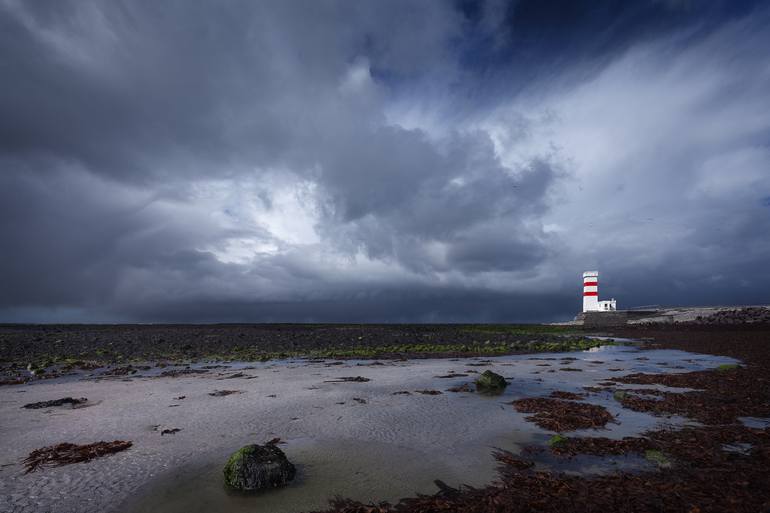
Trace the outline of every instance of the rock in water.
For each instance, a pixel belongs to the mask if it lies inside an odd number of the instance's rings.
[[[224,468],[225,483],[232,488],[245,491],[254,491],[268,488],[284,486],[294,478],[296,471],[295,466],[289,462],[283,451],[273,444],[269,443],[264,445],[253,444],[245,446],[232,454]]]
[[[481,392],[487,392],[498,393],[503,391],[508,384],[502,376],[487,369],[484,373],[482,373],[476,381],[477,390]]]

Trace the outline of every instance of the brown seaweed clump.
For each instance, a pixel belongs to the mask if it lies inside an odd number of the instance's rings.
[[[22,407],[28,409],[39,409],[58,406],[62,406],[66,404],[70,404],[74,408],[86,402],[87,402],[87,398],[78,398],[67,397],[59,399],[26,404]]]
[[[368,382],[372,380],[361,376],[356,376],[354,377],[341,377],[337,379],[323,381],[329,383],[355,382]]]
[[[443,394],[443,392],[436,390],[428,389],[424,389],[426,390],[416,390],[415,393],[418,393],[424,395],[439,395]]]
[[[58,466],[89,461],[95,458],[104,456],[125,450],[131,447],[133,442],[116,440],[117,441],[107,442],[102,441],[85,445],[80,445],[69,443],[62,443],[55,445],[46,447],[32,451],[28,457],[23,462],[26,467],[27,474],[45,466]]]
[[[214,391],[209,393],[208,395],[215,397],[222,397],[235,394],[239,394],[243,393],[242,391],[238,390],[216,390]]]
[[[549,397],[558,399],[575,400],[582,400],[586,397],[584,395],[576,393],[564,391],[553,391]]]
[[[696,390],[680,393],[647,389],[641,390],[631,390],[624,394],[617,394],[616,399],[626,408],[658,415],[682,414],[703,423],[713,425],[734,424],[740,416],[752,416],[765,417],[770,416],[770,379],[755,368],[727,367],[715,370],[668,374],[633,374],[616,380],[625,384],[663,385],[669,387],[688,388]]]
[[[561,432],[592,428],[602,428],[609,422],[613,421],[614,417],[602,406],[585,403],[580,403],[558,399],[540,397],[520,399],[512,402],[517,411],[524,413],[534,413],[526,419],[532,421],[540,427],[552,431]]]
[[[472,384],[468,383],[464,383],[464,384],[457,386],[452,387],[447,390],[450,392],[458,393],[463,392],[474,392],[475,390],[474,386]]]
[[[177,377],[196,374],[201,374],[208,373],[210,370],[202,369],[177,369],[165,371],[159,374],[159,377]]]

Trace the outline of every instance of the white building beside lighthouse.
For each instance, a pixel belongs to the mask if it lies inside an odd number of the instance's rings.
[[[616,310],[616,299],[599,301],[598,294],[598,271],[587,271],[583,273],[583,312],[591,312],[612,311]]]

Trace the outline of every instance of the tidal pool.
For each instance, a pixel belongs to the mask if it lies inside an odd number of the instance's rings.
[[[496,464],[491,454],[497,447],[517,453],[527,445],[543,445],[552,434],[529,422],[508,403],[517,398],[545,396],[556,390],[584,393],[583,388],[632,373],[667,373],[711,369],[734,359],[669,350],[641,350],[632,346],[604,346],[587,351],[476,358],[388,361],[373,366],[371,361],[319,362],[295,361],[255,365],[254,380],[226,379],[226,386],[245,390],[221,401],[231,401],[229,410],[201,411],[179,423],[184,430],[173,439],[188,453],[133,492],[118,510],[133,513],[263,512],[290,513],[324,508],[335,495],[363,501],[395,500],[418,493],[436,492],[436,478],[452,486],[463,484],[481,486],[496,479]],[[226,491],[222,481],[222,466],[231,452],[248,443],[262,443],[274,435],[286,441],[280,446],[299,470],[294,483],[284,488],[251,495]],[[573,431],[568,436],[601,436],[621,438],[666,425],[681,426],[690,421],[676,416],[662,418],[621,408],[610,393],[589,394],[585,401],[606,407],[617,419],[605,429]],[[535,457],[538,469],[552,469],[577,474],[604,473],[622,469],[631,471],[653,469],[643,458],[631,456],[609,458],[583,457],[567,460],[551,457],[547,452]],[[506,377],[511,385],[499,396],[447,392],[448,388],[470,382],[487,368]],[[245,366],[236,362],[220,376],[197,376],[187,386],[199,388]],[[336,377],[361,375],[371,380],[364,383],[328,383]],[[186,422],[198,423],[198,432],[187,434]],[[419,390],[439,390],[441,395],[421,395]],[[204,441],[201,450],[189,452],[190,445]],[[648,384],[648,388],[682,391]],[[440,377],[455,374],[467,376]]]

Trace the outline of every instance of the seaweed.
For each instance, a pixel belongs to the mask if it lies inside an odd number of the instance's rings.
[[[372,380],[361,376],[356,376],[354,377],[341,377],[337,379],[333,380],[327,380],[323,382],[330,383],[353,382],[368,382]]]
[[[540,427],[553,431],[562,432],[590,428],[602,428],[609,422],[613,421],[614,417],[602,406],[585,403],[581,403],[559,399],[541,397],[520,399],[512,402],[516,410],[523,413],[534,413],[534,415],[528,416],[527,420],[532,421]]]
[[[26,468],[25,473],[29,473],[46,466],[61,466],[76,463],[89,461],[95,458],[104,456],[122,451],[129,448],[134,444],[130,441],[124,441],[117,440],[110,442],[106,442],[102,441],[85,445],[78,445],[70,443],[62,443],[52,446],[46,447],[32,451],[29,455],[23,462]]]
[[[60,399],[54,400],[44,401],[33,403],[25,404],[22,408],[31,409],[39,409],[58,406],[61,406],[65,404],[70,404],[73,408],[86,402],[87,402],[87,398],[80,398],[78,399],[70,397],[66,397]]]
[[[222,397],[235,394],[239,394],[243,393],[243,391],[237,390],[215,390],[214,392],[210,392],[208,395],[215,397]]]
[[[465,392],[474,392],[474,386],[469,383],[464,383],[464,384],[447,389],[447,391],[456,393]]]
[[[581,394],[571,392],[563,391],[552,391],[549,397],[558,399],[573,400],[577,401],[582,400],[586,397]]]
[[[177,377],[187,375],[201,374],[208,373],[210,370],[202,369],[179,369],[173,370],[165,371],[159,374],[159,377]]]

